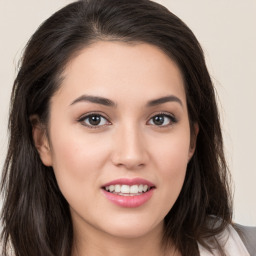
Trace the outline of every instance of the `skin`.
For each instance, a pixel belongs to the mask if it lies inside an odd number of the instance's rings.
[[[34,140],[43,163],[48,166],[52,166],[60,189],[69,204],[74,228],[74,246],[73,255],[109,255],[113,256],[146,255],[165,255],[161,248],[161,238],[163,230],[163,220],[174,204],[181,190],[184,181],[187,165],[194,152],[196,135],[191,137],[184,85],[180,70],[172,60],[158,48],[149,44],[139,43],[128,44],[123,42],[97,42],[85,48],[69,62],[63,73],[64,78],[60,88],[51,100],[49,123],[47,127],[48,133],[38,124],[33,129]],[[102,185],[119,178],[138,178],[145,179],[153,183],[156,187],[150,200],[141,206],[133,208],[127,208],[115,205],[104,196],[101,190]],[[101,96],[115,102],[113,107],[87,101],[75,101],[83,95]],[[92,113],[97,113],[103,116],[99,125],[95,126],[90,125],[90,119],[80,118]],[[147,102],[170,95],[175,96],[178,100],[157,104],[150,107]],[[167,116],[161,116],[164,120],[163,125],[155,122],[153,117],[163,113]],[[170,248],[169,255],[179,255],[178,251],[174,252],[175,248]]]

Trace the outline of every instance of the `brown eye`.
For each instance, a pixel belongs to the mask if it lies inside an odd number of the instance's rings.
[[[154,116],[149,120],[149,124],[151,125],[160,126],[165,126],[172,125],[172,124],[177,122],[176,118],[174,116],[165,114],[159,114]]]
[[[163,125],[165,121],[165,117],[163,115],[160,115],[153,117],[152,120],[155,125]]]
[[[95,128],[103,126],[110,124],[110,123],[106,118],[101,115],[97,114],[89,114],[91,115],[87,115],[81,118],[79,121],[80,122],[84,125],[91,128]]]
[[[101,122],[101,118],[102,120],[101,116],[97,115],[98,116],[94,115],[96,116],[91,116],[86,119],[88,119],[88,123],[91,125],[96,126],[94,125],[99,125]]]

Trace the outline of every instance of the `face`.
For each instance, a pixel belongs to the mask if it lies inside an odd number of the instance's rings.
[[[79,55],[70,61],[63,74],[64,78],[59,90],[51,99],[48,136],[40,137],[34,128],[34,138],[36,142],[43,163],[48,166],[52,166],[60,189],[69,204],[75,230],[94,230],[110,235],[121,237],[138,237],[163,228],[163,220],[174,204],[181,190],[184,180],[187,164],[194,151],[190,130],[183,79],[179,69],[172,60],[156,47],[148,44],[128,44],[120,42],[97,42],[81,51]]]

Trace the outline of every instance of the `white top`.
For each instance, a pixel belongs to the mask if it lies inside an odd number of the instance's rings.
[[[240,237],[234,228],[230,225],[226,228],[224,232],[217,236],[218,241],[221,243],[227,256],[250,256],[245,246]],[[200,253],[200,256],[220,256],[220,255],[216,250],[211,253],[200,245],[199,243],[198,245]]]

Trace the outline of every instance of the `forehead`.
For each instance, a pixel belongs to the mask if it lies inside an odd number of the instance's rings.
[[[73,95],[77,97],[83,93],[91,93],[110,98],[115,97],[119,94],[136,95],[143,93],[143,97],[153,98],[165,96],[167,94],[178,94],[179,97],[185,98],[185,93],[183,80],[181,72],[173,60],[158,47],[144,43],[132,43],[105,41],[100,41],[84,48],[75,57],[70,60],[63,73],[63,78],[60,91],[70,96]]]

